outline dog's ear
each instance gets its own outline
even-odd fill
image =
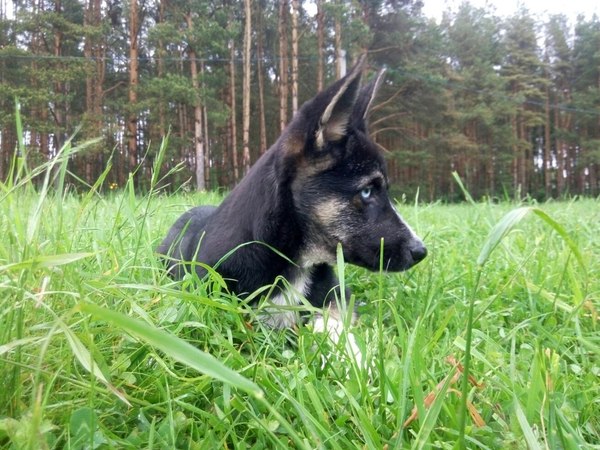
[[[327,89],[315,97],[315,105],[321,111],[320,116],[315,134],[315,143],[317,148],[323,148],[327,142],[337,141],[344,137],[349,126],[358,97],[361,77],[365,64],[366,56],[362,55],[348,74],[339,80]]]
[[[352,126],[364,132],[367,132],[367,117],[372,106],[378,90],[384,79],[385,69],[382,69],[374,78],[361,89],[357,99],[352,113]]]

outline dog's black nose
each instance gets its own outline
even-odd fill
[[[424,259],[427,255],[427,249],[424,245],[423,243],[419,242],[419,243],[413,246],[410,250],[411,255],[416,264],[417,263]]]

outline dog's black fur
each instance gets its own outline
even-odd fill
[[[393,271],[405,270],[422,260],[427,252],[422,242],[402,220],[393,207],[387,194],[388,184],[385,162],[377,145],[368,137],[366,116],[382,77],[382,73],[361,89],[360,82],[365,63],[362,57],[350,73],[303,105],[277,141],[256,163],[219,207],[202,206],[191,209],[177,220],[157,250],[165,257],[171,277],[181,278],[186,271],[195,270],[201,278],[206,273],[203,266],[191,263],[196,261],[212,266],[226,279],[230,290],[242,296],[272,283],[280,276],[288,280],[294,289],[279,287],[281,296],[276,303],[298,304],[298,295],[302,295],[315,307],[325,307],[332,301],[338,282],[331,266],[335,261],[337,244],[341,242],[345,261],[373,270],[380,268],[382,238],[384,268]],[[294,321],[277,320],[270,323],[274,326],[290,326]]]

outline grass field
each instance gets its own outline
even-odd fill
[[[506,203],[399,205],[402,214],[429,246],[429,257],[407,274],[369,273],[356,267],[337,265],[354,293],[362,316],[354,333],[366,356],[363,368],[338,355],[323,364],[321,355],[330,351],[326,340],[306,327],[286,332],[265,330],[254,318],[254,311],[223,289],[216,274],[200,286],[187,279],[178,284],[166,279],[152,251],[175,218],[190,205],[220,201],[218,195],[134,195],[129,188],[106,196],[94,193],[54,195],[43,187],[34,192],[25,181],[20,185],[2,185],[0,200],[0,448],[98,448],[217,449],[274,448],[427,448],[540,449],[600,448],[600,340],[598,314],[600,303],[600,202],[594,199],[521,205]]]

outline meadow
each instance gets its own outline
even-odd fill
[[[64,166],[40,169],[36,175],[47,180],[35,189],[29,181],[36,173],[22,171],[21,180],[0,187],[0,448],[53,449],[155,448],[159,449],[370,448],[576,449],[600,447],[600,339],[598,319],[600,300],[600,200],[588,199],[554,202],[468,202],[452,205],[399,199],[398,209],[430,248],[428,258],[406,274],[373,273],[338,262],[337,269],[351,288],[361,316],[354,332],[366,358],[359,367],[308,327],[278,332],[263,327],[247,303],[228,293],[217,273],[200,282],[189,277],[178,283],[167,279],[153,250],[179,213],[192,205],[220,202],[220,194],[166,194],[156,189],[141,197],[134,194],[133,182],[118,192],[100,193],[101,180],[87,190],[74,192],[65,185]]]

